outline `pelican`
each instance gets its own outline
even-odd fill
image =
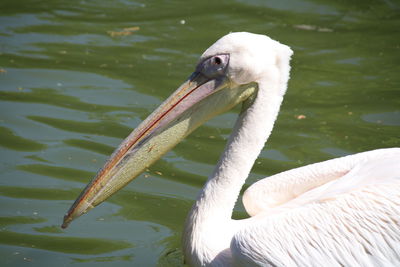
[[[125,139],[98,173],[83,191],[64,217],[63,228],[67,227],[70,222],[99,204],[128,183],[205,121],[242,102],[242,109],[221,158],[199,194],[187,218],[183,233],[183,252],[187,263],[192,266],[400,266],[400,148],[379,149],[347,156],[286,171],[258,181],[247,189],[243,196],[243,202],[249,218],[238,220],[232,219],[232,212],[242,187],[271,132],[287,88],[292,50],[287,46],[264,35],[241,32],[224,35],[202,54],[195,70],[186,81]]]

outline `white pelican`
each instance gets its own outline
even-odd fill
[[[127,137],[77,199],[64,218],[64,228],[74,219],[100,203],[124,186],[206,120],[242,102],[243,108],[220,160],[199,195],[187,218],[183,234],[183,251],[187,263],[193,266],[400,266],[400,148],[380,149],[331,160],[287,171],[261,180],[250,187],[243,196],[245,208],[251,217],[243,220],[232,220],[231,215],[240,191],[255,161],[271,132],[287,87],[292,51],[289,47],[262,35],[241,32],[228,34],[220,39],[203,53],[194,72],[185,83]]]

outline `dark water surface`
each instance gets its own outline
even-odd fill
[[[197,193],[218,159],[238,112],[238,108],[211,121],[199,129],[137,179],[108,201],[73,223],[67,230],[60,230],[62,217],[75,198],[121,140],[191,73],[199,55],[218,38],[231,31],[247,31],[266,34],[292,47],[295,53],[289,89],[271,138],[256,163],[247,184],[269,175],[295,167],[356,152],[400,145],[400,2],[394,0],[372,1],[285,0],[267,1],[260,0],[216,1],[103,1],[97,0],[75,1],[16,1],[2,0],[0,4],[0,144],[1,148],[0,177],[0,266],[182,266],[180,243],[183,221]],[[245,217],[244,208],[239,203],[234,217]]]

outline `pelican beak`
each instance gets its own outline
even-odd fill
[[[210,78],[196,71],[164,102],[127,137],[114,152],[104,166],[82,192],[64,217],[62,228],[66,228],[71,221],[98,205],[131,181],[199,126],[212,117],[229,109],[248,98],[254,91],[254,87],[250,88],[232,87],[228,79],[223,74],[218,77]]]

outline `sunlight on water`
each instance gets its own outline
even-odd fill
[[[266,34],[292,47],[295,52],[289,89],[272,136],[255,164],[247,185],[263,177],[291,168],[339,156],[378,148],[400,146],[399,70],[400,42],[398,32],[400,5],[395,1],[322,1],[318,0],[284,1],[239,0],[235,1],[190,1],[184,4],[180,1],[81,1],[73,3],[66,1],[25,1],[25,6],[16,1],[5,0],[0,6],[0,144],[1,148],[0,213],[0,266],[183,266],[180,242],[184,219],[199,190],[216,163],[235,120],[238,108],[205,124],[132,183],[108,201],[73,223],[67,230],[60,230],[62,217],[84,186],[94,175],[117,145],[192,72],[199,55],[219,37],[231,31],[246,31]],[[240,202],[233,216],[246,217]]]

